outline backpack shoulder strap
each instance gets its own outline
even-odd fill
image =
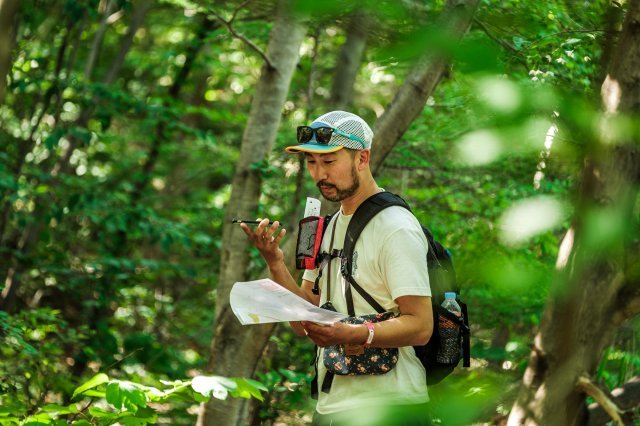
[[[368,223],[374,216],[387,207],[396,206],[401,206],[410,210],[409,206],[403,199],[396,195],[388,192],[379,192],[368,198],[358,207],[351,220],[347,228],[343,249],[343,255],[346,260],[343,264],[342,274],[351,276],[352,266],[351,262],[356,241]]]
[[[369,295],[355,280],[352,276],[352,259],[356,241],[370,220],[381,211],[388,207],[395,206],[400,206],[410,210],[409,206],[401,197],[389,192],[380,192],[373,195],[367,199],[358,207],[347,228],[344,242],[341,269],[341,273],[350,284],[345,290],[346,301],[349,315],[355,316],[351,287],[354,287],[359,294],[378,312],[384,312],[384,308]]]
[[[312,289],[312,293],[316,295],[320,295],[319,286],[319,282],[322,275],[322,272],[327,263],[337,256],[334,253],[318,252],[315,259],[315,267],[319,270],[318,275],[314,281],[314,285]],[[323,218],[323,222],[321,240],[323,239],[327,228],[332,219],[337,212],[333,213],[334,214],[327,215]]]

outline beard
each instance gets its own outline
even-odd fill
[[[323,180],[318,182],[317,185],[323,197],[327,200],[333,202],[340,202],[347,198],[348,198],[355,194],[359,188],[360,184],[359,177],[357,174],[355,165],[353,165],[351,171],[351,175],[352,181],[350,186],[346,188],[339,188],[337,185],[331,184]],[[336,191],[334,195],[328,195],[323,192],[323,187],[328,188],[332,188]]]

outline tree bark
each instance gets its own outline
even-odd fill
[[[382,115],[375,123],[373,144],[376,148],[372,151],[371,168],[374,175],[378,173],[386,157],[392,150],[413,121],[421,112],[428,98],[433,92],[448,67],[449,60],[441,55],[435,55],[428,51],[425,56],[419,60],[409,73],[404,83]],[[447,0],[441,21],[451,39],[461,39],[471,25],[473,15],[478,5],[479,0]]]
[[[17,12],[20,4],[20,0],[0,0],[0,104],[3,103],[6,93],[6,80],[10,70],[11,64],[11,53],[15,39],[15,24]]]
[[[351,105],[353,100],[354,86],[359,69],[361,65],[370,28],[372,23],[371,18],[365,10],[360,9],[355,11],[350,19],[345,43],[341,47],[333,78],[330,99],[330,104],[337,110],[342,110],[347,108]]]
[[[598,209],[612,209],[617,213],[615,217],[637,230],[637,219],[634,214],[634,206],[637,199],[640,174],[639,140],[619,140],[595,145],[585,160],[580,198],[573,226],[562,243],[561,253],[568,249],[569,256],[558,258],[559,272],[554,290],[545,308],[539,331],[534,340],[533,348],[518,398],[511,411],[508,425],[580,425],[586,422],[585,396],[576,386],[581,375],[590,376],[595,370],[605,348],[618,328],[624,321],[640,312],[640,278],[634,264],[638,258],[637,235],[625,235],[611,247],[588,247],[590,229],[585,224],[587,215]],[[638,116],[640,109],[640,0],[628,2],[628,9],[620,38],[612,56],[608,74],[602,87],[602,95],[605,114],[611,116],[621,113]]]
[[[242,231],[230,222],[233,216],[245,217],[255,215],[260,197],[261,183],[260,164],[265,161],[275,142],[276,133],[281,119],[281,111],[287,95],[294,70],[299,58],[299,49],[306,31],[299,18],[290,14],[291,6],[287,0],[281,0],[279,5],[266,53],[273,67],[263,66],[242,140],[240,156],[232,183],[231,197],[225,210],[220,271],[217,291],[215,336],[211,346],[211,354],[208,370],[216,374],[249,377],[253,375],[266,341],[274,327],[270,325],[242,327],[233,314],[229,305],[229,292],[234,282],[245,280],[248,261],[248,242]],[[239,399],[230,399],[223,401],[214,399],[202,406],[197,424],[230,426],[242,423],[246,401]]]

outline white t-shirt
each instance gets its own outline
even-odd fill
[[[406,209],[398,206],[392,206],[381,211],[368,223],[356,242],[353,255],[352,274],[357,283],[383,307],[388,311],[399,312],[398,307],[394,300],[403,295],[431,296],[426,259],[428,244],[418,220]],[[399,358],[395,367],[388,373],[381,375],[343,376],[335,375],[330,393],[325,393],[318,389],[317,411],[323,415],[363,407],[374,407],[383,404],[393,405],[426,403],[429,399],[427,391],[424,367],[416,356],[412,346],[399,348]],[[342,249],[348,224],[352,217],[339,213],[331,220],[324,234],[321,251],[329,252],[332,230],[336,225],[333,249]],[[331,266],[331,302],[338,312],[348,313],[344,295],[345,281],[340,272],[340,259],[333,259]],[[352,288],[356,316],[377,312]],[[325,266],[320,282],[321,296],[320,305],[326,302],[328,266]],[[326,370],[322,361],[323,349],[318,350],[318,387],[322,386]],[[303,279],[314,282],[318,274],[318,269],[305,271]]]

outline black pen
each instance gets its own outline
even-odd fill
[[[243,223],[248,224],[252,224],[256,225],[260,223],[262,221],[256,220],[245,220],[237,218],[233,218],[232,221],[232,223],[236,223],[238,224]],[[273,222],[269,221],[268,224],[269,225],[273,224]]]

